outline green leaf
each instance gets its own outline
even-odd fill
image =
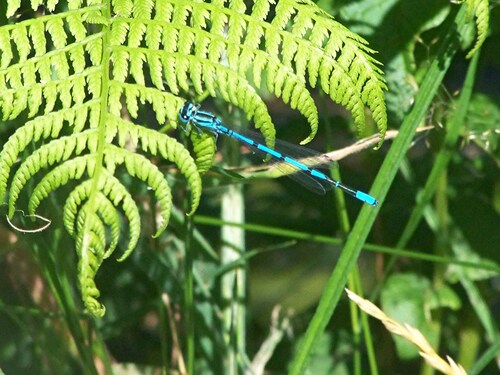
[[[477,38],[475,43],[473,47],[467,55],[467,58],[471,58],[480,48],[486,39],[489,26],[489,19],[490,15],[489,4],[489,0],[464,0],[469,8],[470,15],[474,17],[476,25],[477,31]]]
[[[459,297],[455,291],[446,285],[442,285],[437,288],[434,288],[430,294],[429,298],[426,299],[425,303],[425,307],[429,309],[430,311],[443,308],[448,308],[455,311],[461,309],[462,303]]]
[[[388,278],[381,294],[381,308],[389,317],[400,322],[411,325],[419,330],[429,339],[436,336],[437,332],[433,332],[431,328],[427,323],[424,306],[431,287],[429,279],[413,274],[397,274]],[[417,347],[399,336],[393,335],[398,355],[403,359],[412,359],[418,357],[419,353]]]
[[[500,109],[497,102],[489,96],[480,93],[476,93],[472,97],[468,110],[466,120],[466,133],[462,135],[471,142],[475,143],[485,151],[498,156],[500,144],[500,137],[498,133],[498,125],[500,122]]]

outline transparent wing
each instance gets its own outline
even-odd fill
[[[255,144],[251,144],[237,139],[250,149],[254,153],[258,155],[264,160],[271,158],[269,163],[283,174],[312,191],[318,194],[325,194],[326,191],[331,189],[335,186],[330,181],[314,177],[293,164],[287,162],[282,159],[277,157],[272,153],[267,152],[258,148],[258,145],[265,145],[263,138],[260,134],[247,130],[242,131],[238,130],[237,133],[255,142]],[[291,158],[296,161],[309,167],[321,167],[335,162],[325,157],[316,151],[300,146],[295,145],[281,140],[276,140],[276,144],[273,150],[282,156]]]

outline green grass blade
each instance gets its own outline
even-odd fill
[[[304,232],[258,224],[225,221],[218,218],[201,215],[197,215],[194,219],[195,223],[201,225],[220,226],[224,225],[242,228],[246,231],[284,237],[289,239],[304,240],[313,242],[324,243],[337,246],[341,246],[343,242],[341,239],[323,235],[312,234],[308,232]],[[500,267],[496,264],[492,262],[476,262],[460,260],[452,257],[447,257],[430,254],[425,254],[405,249],[364,243],[364,250],[387,254],[393,254],[407,257],[412,259],[448,265],[452,264],[470,268],[490,271],[500,273]],[[262,251],[254,251],[249,254],[242,255],[246,260],[258,254]],[[230,267],[235,265],[231,262]]]
[[[482,370],[500,354],[500,341],[498,341],[488,348],[488,349],[476,362],[473,367],[470,368],[468,372],[469,375],[476,375],[480,374]]]

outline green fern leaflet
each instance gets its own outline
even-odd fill
[[[465,0],[469,11],[469,16],[470,18],[474,17],[476,25],[477,33],[477,39],[473,47],[467,55],[467,58],[471,58],[480,48],[486,39],[489,26],[489,19],[490,15],[489,6],[489,0]]]
[[[78,275],[84,303],[90,313],[100,317],[105,313],[94,278],[101,264],[116,248],[123,229],[121,217],[125,215],[128,228],[128,247],[119,259],[124,259],[135,247],[141,232],[139,209],[116,172],[120,168],[148,185],[154,193],[160,208],[162,222],[156,236],[167,226],[172,206],[172,194],[164,175],[151,160],[153,156],[171,161],[186,179],[192,195],[191,212],[196,211],[202,191],[200,175],[212,165],[216,143],[211,136],[191,134],[194,156],[178,141],[141,123],[138,118],[142,107],[149,106],[154,112],[159,125],[177,126],[177,114],[187,96],[209,94],[241,108],[260,130],[269,146],[273,145],[275,132],[268,110],[257,91],[264,86],[307,118],[312,130],[304,142],[313,139],[318,127],[317,109],[306,85],[316,86],[350,110],[359,129],[364,129],[366,106],[370,109],[382,140],[386,127],[386,113],[383,95],[385,84],[378,66],[364,40],[341,25],[308,0],[254,1],[251,7],[243,0],[184,1],[174,0],[69,0],[63,3],[56,0],[30,0],[33,10],[44,5],[45,15],[0,27],[0,112],[4,120],[11,120],[23,115],[29,120],[16,130],[0,151],[0,196],[8,201],[9,215],[13,215],[22,191],[30,181],[36,187],[30,192],[29,209],[31,214],[50,193],[71,181],[75,186],[64,204],[64,225],[75,240],[79,260]],[[7,0],[7,17],[13,17],[20,8],[20,0]]]

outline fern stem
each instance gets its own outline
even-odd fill
[[[296,357],[291,366],[290,374],[298,375],[304,372],[309,358],[315,343],[323,332],[335,309],[349,274],[355,265],[357,259],[376,218],[379,209],[385,199],[387,193],[415,133],[416,128],[424,117],[433,98],[458,48],[457,38],[461,35],[466,25],[466,6],[460,6],[458,12],[452,12],[453,21],[443,40],[437,57],[433,60],[423,81],[420,90],[416,96],[414,107],[404,121],[399,134],[392,145],[376,178],[371,194],[380,199],[381,204],[379,208],[363,207],[343,250],[337,265],[328,281],[324,292],[299,349]]]
[[[186,368],[187,374],[194,374],[195,352],[195,339],[194,316],[194,289],[193,262],[195,249],[192,245],[193,233],[193,221],[191,216],[186,216],[185,223],[185,237],[184,241],[185,245],[185,252],[184,273],[185,277],[184,284],[184,312],[185,318],[186,340],[185,344],[186,348],[185,358],[186,362]],[[185,209],[189,211],[190,204],[190,200],[188,196],[186,196],[185,203]]]
[[[89,199],[90,205],[88,206],[93,207],[93,203],[97,192],[98,191],[97,186],[99,182],[99,177],[103,168],[104,148],[106,145],[105,139],[106,119],[108,112],[108,103],[110,80],[109,64],[107,63],[110,59],[111,49],[109,48],[110,29],[110,25],[103,25],[103,33],[102,37],[103,50],[101,76],[102,79],[100,99],[101,98],[100,114],[98,132],[98,144],[96,152],[96,166],[93,178],[92,190]],[[109,0],[105,2],[106,5],[102,15],[108,19],[112,18],[111,9],[111,3]]]
[[[186,339],[184,343],[185,347],[185,372],[188,374],[195,374],[195,335],[196,334],[194,320],[195,313],[194,298],[194,262],[196,249],[193,245],[194,225],[192,215],[183,215],[184,219],[184,326],[186,335]],[[183,201],[183,207],[185,212],[190,212],[191,189],[187,187]],[[182,142],[186,148],[188,141],[186,133],[182,133]]]

